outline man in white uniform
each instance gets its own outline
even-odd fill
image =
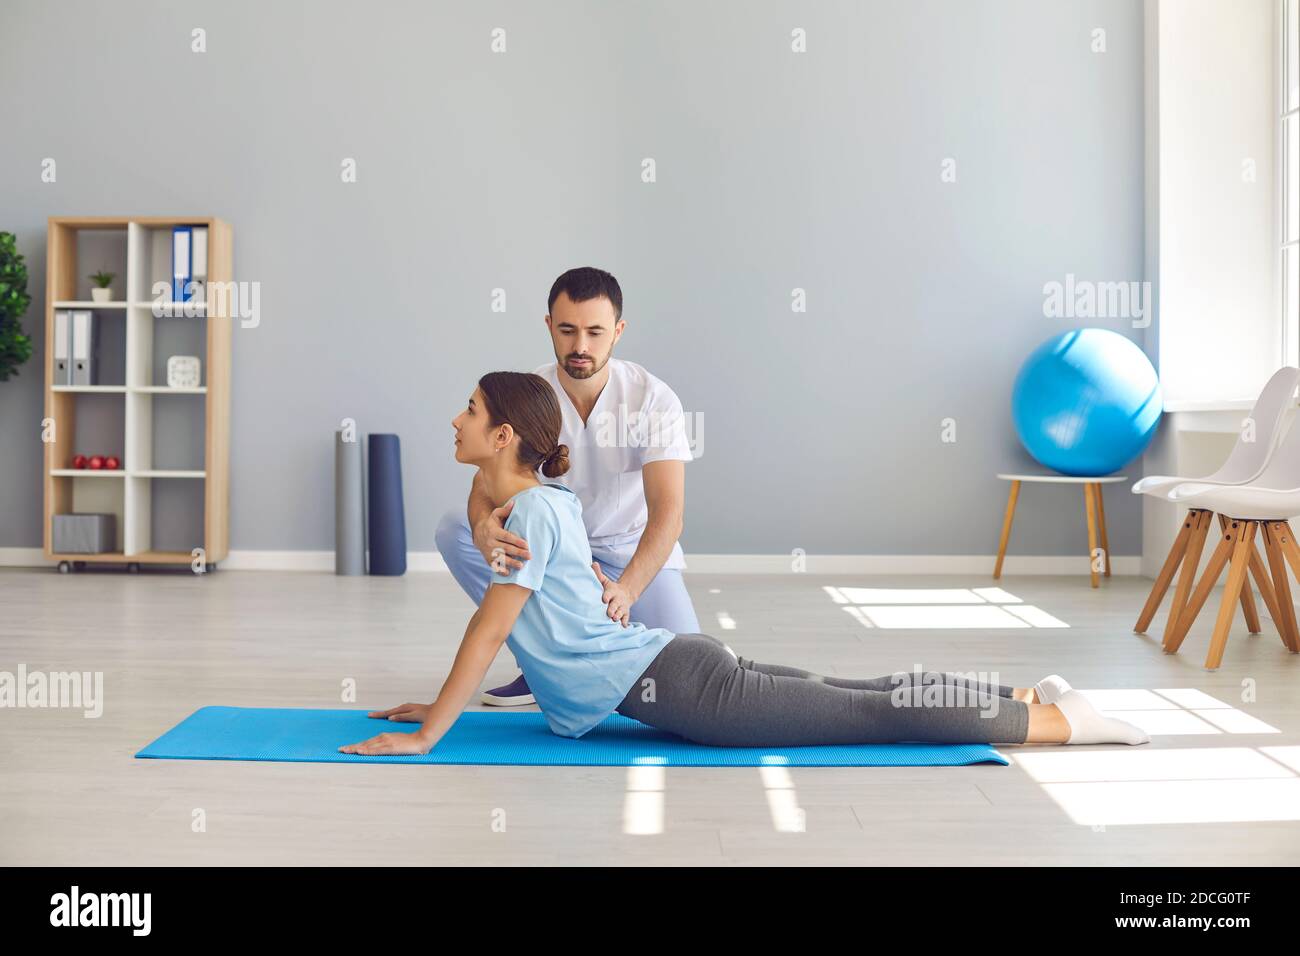
[[[554,387],[562,412],[561,443],[568,446],[571,466],[567,474],[553,480],[571,487],[582,503],[583,517],[609,617],[626,623],[630,620],[680,633],[697,633],[700,627],[680,571],[686,566],[678,540],[683,526],[685,462],[692,460],[681,403],[670,388],[639,365],[613,358],[613,348],[624,331],[621,288],[610,273],[586,266],[563,273],[551,287],[546,320],[557,361],[535,370]],[[510,505],[494,510],[475,475],[466,511],[455,510],[443,517],[436,534],[437,545],[455,579],[476,603],[480,605],[495,568],[502,576],[529,559],[527,542],[503,529]],[[522,673],[513,683],[483,693],[483,702],[507,706],[534,703]]]

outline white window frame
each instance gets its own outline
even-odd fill
[[[1300,231],[1288,237],[1292,193],[1300,190],[1300,155],[1292,155],[1289,134],[1292,127],[1300,128],[1300,95],[1291,100],[1289,88],[1295,80],[1289,74],[1293,68],[1300,73],[1300,0],[1279,0],[1278,5],[1278,139],[1278,247],[1279,301],[1285,361],[1291,365],[1300,364],[1300,310],[1293,302],[1300,304],[1300,291],[1291,277],[1291,262],[1300,263]],[[1295,43],[1297,50],[1296,63],[1291,63],[1288,56],[1290,43]]]

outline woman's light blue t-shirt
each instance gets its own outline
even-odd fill
[[[507,641],[552,731],[560,736],[581,737],[614,711],[643,672],[674,635],[667,630],[630,622],[626,627],[608,617],[602,599],[603,590],[592,568],[592,557],[578,497],[561,484],[544,483],[518,493],[504,527],[525,540],[532,557],[506,576],[493,574],[493,584],[516,584],[534,592],[526,601]]]

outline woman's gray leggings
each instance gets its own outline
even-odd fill
[[[701,744],[719,746],[788,746],[893,742],[1024,743],[1028,734],[1028,704],[1012,699],[1012,688],[939,672],[902,672],[865,681],[823,677],[793,667],[759,664],[737,656],[718,639],[702,634],[678,634],[664,647],[617,707],[618,713]]]

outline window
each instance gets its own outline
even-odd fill
[[[1283,224],[1282,122],[1283,105],[1282,22],[1294,0],[1236,3],[1226,0],[1163,0],[1159,5],[1150,67],[1155,75],[1151,99],[1153,211],[1156,218],[1153,271],[1159,287],[1158,365],[1168,410],[1244,401],[1247,408],[1265,381],[1300,343],[1300,326],[1283,323]]]
[[[1281,88],[1279,92],[1280,115],[1281,203],[1280,222],[1281,258],[1280,268],[1282,281],[1281,296],[1288,362],[1295,365],[1300,359],[1300,0],[1281,0],[1281,49],[1279,53]]]

